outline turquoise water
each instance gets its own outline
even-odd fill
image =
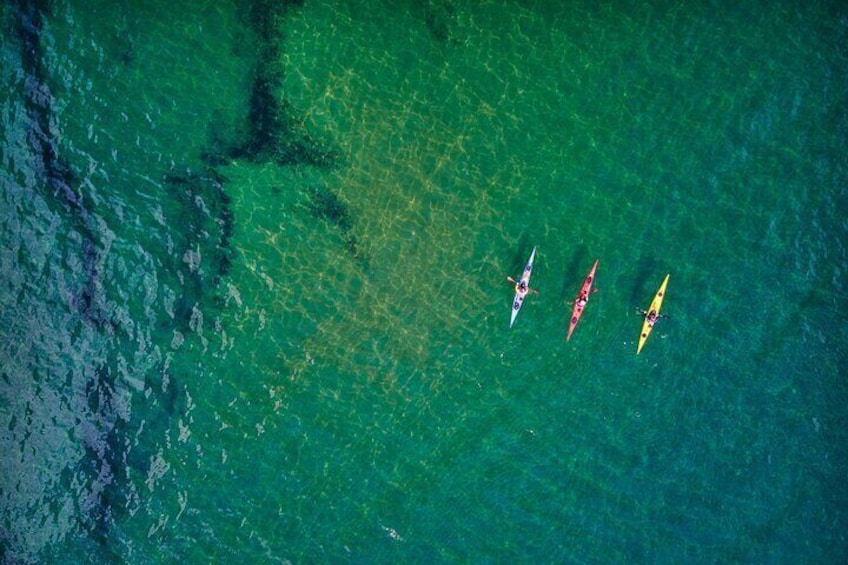
[[[3,562],[374,563],[846,562],[848,435],[846,364],[848,10],[840,3],[662,3],[450,2],[96,2],[19,0],[2,4],[2,283],[0,403],[0,558]],[[640,355],[635,354],[641,316],[666,273],[672,273],[661,320]],[[530,295],[510,331],[511,275],[518,276],[533,246],[538,248]],[[571,301],[596,257],[597,287],[570,342],[564,341]]]

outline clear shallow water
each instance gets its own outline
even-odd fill
[[[836,5],[773,9],[754,3],[706,8],[626,4],[605,8],[430,3],[426,8],[311,2],[287,8],[216,3],[184,9],[166,4],[56,2],[39,25],[17,25],[24,8],[4,4],[2,390],[2,556],[8,562],[332,561],[377,562],[845,561],[846,490],[845,337],[846,84],[848,13]],[[532,281],[542,294],[529,298],[510,332],[507,274],[518,275],[533,245],[540,249]],[[639,357],[634,354],[643,308],[667,271],[671,278],[663,320]],[[594,258],[600,258],[596,293],[570,343],[564,341],[570,301]]]

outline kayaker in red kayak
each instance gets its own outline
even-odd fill
[[[582,292],[578,297],[575,302],[567,302],[571,305],[576,303],[576,305],[582,308],[587,304],[589,296],[586,292]],[[591,294],[597,293],[599,289],[595,288],[596,289],[592,289]]]
[[[592,267],[587,274],[573,303],[573,309],[566,338],[568,342],[581,317],[588,302],[590,295],[597,291],[597,288],[593,288],[595,280],[595,276],[599,261],[596,259]]]

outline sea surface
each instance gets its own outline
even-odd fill
[[[844,1],[678,1],[238,0],[6,0],[0,14],[0,563],[34,563],[844,563],[848,561],[848,10]],[[637,357],[640,314],[670,272],[662,319]],[[571,341],[564,339],[573,299],[594,260],[599,259],[595,288]],[[536,246],[531,294],[510,330],[511,286]]]

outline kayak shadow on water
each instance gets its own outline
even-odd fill
[[[643,257],[638,261],[636,272],[630,294],[628,308],[638,308],[642,309],[648,307],[654,294],[661,283],[665,272],[663,272],[659,263],[654,257]]]
[[[525,229],[519,237],[518,244],[515,248],[516,250],[510,263],[510,267],[511,267],[509,276],[521,275],[534,246],[529,243],[529,236]]]
[[[567,302],[573,300],[577,294],[586,272],[590,269],[593,258],[587,259],[588,255],[587,249],[585,245],[581,245],[574,250],[568,265],[564,271],[562,278],[562,284],[560,292],[560,300]]]

